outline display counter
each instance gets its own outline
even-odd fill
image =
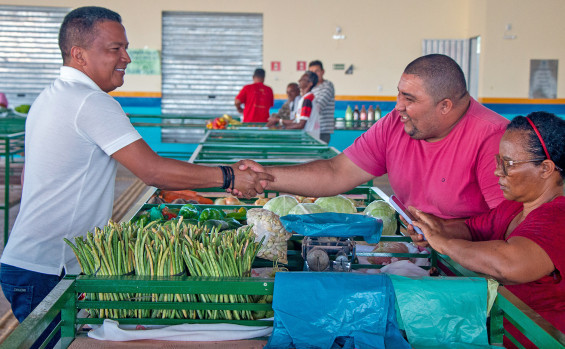
[[[188,276],[183,268],[182,275],[174,276],[67,276],[0,347],[5,348],[28,347],[55,317],[58,312],[62,312],[62,319],[58,327],[62,332],[62,348],[68,348],[78,338],[84,338],[86,334],[83,325],[94,325],[102,323],[103,317],[83,317],[79,311],[85,309],[105,309],[118,311],[110,314],[141,314],[153,310],[164,310],[163,314],[178,314],[170,317],[122,316],[109,316],[118,319],[121,324],[148,325],[152,324],[169,325],[184,323],[229,323],[247,326],[273,325],[272,320],[240,319],[218,319],[214,318],[182,316],[185,312],[272,311],[271,303],[222,301],[232,296],[268,296],[273,294],[275,282],[272,278],[254,277],[216,277]],[[254,158],[263,164],[282,163],[297,163],[310,158],[325,158],[337,155],[338,151],[326,145],[317,144],[288,146],[277,144],[285,134],[299,139],[305,136],[299,133],[266,133],[274,136],[263,141],[273,141],[272,145],[255,142],[246,145],[241,143],[254,132],[250,133],[214,130],[208,132],[205,142],[201,143],[191,158],[191,162],[208,164],[231,163],[240,158]],[[491,344],[501,344],[504,333],[501,319],[506,318],[518,327],[525,336],[543,348],[565,348],[564,334],[557,330],[501,286],[491,312],[489,338]],[[382,268],[379,264],[366,265],[359,257],[387,257],[426,258],[430,263],[423,268],[426,274],[434,271],[444,277],[450,275],[469,277],[479,276],[434,251],[424,255],[420,253],[389,253],[353,251],[349,249],[346,255],[351,270]],[[286,245],[288,262],[282,265],[291,273],[304,271],[305,260],[304,254],[312,250],[305,249],[305,235],[293,234]],[[157,190],[153,188],[145,193],[135,206],[124,217],[122,222],[131,224],[140,217],[142,211],[179,209],[184,205],[166,204],[148,204],[148,200],[157,194]],[[364,185],[348,193],[360,203],[356,210],[360,211],[371,202],[379,199],[375,191]],[[209,208],[215,208],[228,213],[238,212],[243,208],[248,209],[262,207],[245,201],[237,205],[194,205],[200,213]],[[402,235],[400,227],[394,235],[381,237],[381,241],[408,242],[409,238]],[[153,226],[154,241],[160,241],[159,233],[168,225],[174,233],[176,222]],[[176,295],[200,295],[208,301],[177,301]],[[130,294],[126,297],[113,296],[104,298],[90,297],[85,299],[78,297],[83,294]],[[260,268],[273,265],[273,261],[257,258],[252,266]],[[207,188],[199,192],[203,195],[223,194],[220,188]],[[131,294],[138,295],[153,295],[150,302],[131,298]],[[346,247],[350,244],[360,246],[356,237],[348,239]],[[118,228],[115,235],[111,235],[112,246],[119,246],[115,239],[119,234]],[[281,193],[267,192],[267,196],[276,196]],[[171,251],[175,248],[171,244],[167,251]],[[176,275],[172,268],[168,275]],[[332,262],[338,262],[339,253]]]

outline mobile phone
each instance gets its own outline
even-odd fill
[[[423,235],[423,232],[418,227],[414,226],[412,222],[415,220],[415,219],[411,213],[410,213],[399,199],[393,195],[390,198],[389,202],[393,207],[407,222],[413,226],[416,232],[422,235]]]

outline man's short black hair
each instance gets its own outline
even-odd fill
[[[94,6],[87,6],[78,8],[73,10],[66,15],[61,26],[59,34],[59,45],[64,63],[69,62],[71,47],[76,46],[87,48],[91,44],[95,37],[96,33],[96,24],[105,21],[112,21],[121,23],[121,16],[117,13],[106,8]]]
[[[292,82],[288,84],[287,87],[288,89],[288,87],[292,87],[294,89],[299,89],[298,83],[294,82]]]
[[[322,62],[319,60],[314,60],[310,62],[308,66],[309,67],[315,66],[319,66],[321,70],[324,70]]]
[[[254,72],[253,76],[255,79],[255,77],[259,78],[264,79],[266,74],[264,69],[260,68],[257,68]]]
[[[317,74],[311,71],[306,71],[305,73],[307,76],[309,81],[312,82],[312,87],[307,91],[309,91],[316,86],[318,82],[318,78]]]
[[[458,63],[448,56],[440,54],[432,54],[420,57],[410,63],[405,69],[404,74],[415,75],[422,79],[426,91],[434,100],[437,103],[444,99],[449,99],[454,103],[468,94],[464,73]]]

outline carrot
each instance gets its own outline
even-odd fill
[[[197,196],[199,197],[195,200],[199,203],[202,204],[213,204],[214,202],[214,201],[208,198],[206,198],[202,196]]]
[[[196,201],[201,204],[213,204],[213,200],[204,197],[198,194],[194,191],[189,190],[175,191],[170,191],[162,190],[160,196],[167,202],[171,202],[177,199],[192,200]]]
[[[197,192],[191,190],[171,191],[167,191],[163,190],[160,195],[165,201],[170,202],[176,199],[182,198],[181,199],[189,200],[196,196],[198,196]]]

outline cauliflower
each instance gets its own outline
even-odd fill
[[[278,215],[266,209],[258,208],[253,208],[247,211],[247,223],[252,226],[252,230],[255,235],[255,241],[258,242],[265,236],[262,246],[258,252],[257,256],[261,258],[278,262],[285,264],[288,263],[287,256],[287,245],[286,241],[293,235],[286,231],[281,223]]]

